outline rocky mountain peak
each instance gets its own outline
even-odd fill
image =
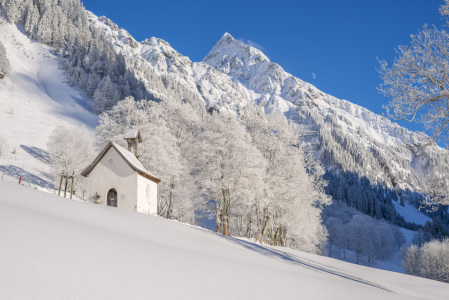
[[[238,75],[236,74],[242,75],[248,71],[251,65],[257,64],[270,61],[261,51],[249,45],[248,45],[237,39],[233,38],[231,34],[225,33],[215,46],[212,49],[203,60],[203,62],[208,64],[220,71],[227,74]]]

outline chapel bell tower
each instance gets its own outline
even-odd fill
[[[138,151],[138,143],[141,143],[142,141],[141,133],[139,129],[133,128],[134,129],[130,129],[125,133],[123,138],[127,141],[128,147],[128,151],[132,152],[132,148],[134,147],[134,153],[137,158],[139,158]]]

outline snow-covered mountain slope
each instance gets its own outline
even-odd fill
[[[406,221],[417,224],[421,225],[425,225],[427,221],[431,222],[433,220],[432,219],[420,212],[417,208],[413,206],[408,204],[407,202],[402,206],[396,201],[391,202],[393,203],[397,212],[402,216],[403,216]]]
[[[190,101],[207,107],[228,107],[229,112],[246,106],[251,100],[247,95],[249,91],[242,92],[242,88],[235,84],[228,75],[217,71],[206,64],[199,62],[193,62],[187,57],[178,52],[167,42],[161,39],[153,37],[139,43],[127,32],[105,17],[98,17],[88,11],[89,21],[95,26],[102,29],[115,47],[116,51],[122,54],[127,58],[128,64],[134,71],[138,79],[145,83],[148,90],[158,98],[162,99],[183,97],[186,93]]]
[[[357,174],[359,178],[366,177],[373,183],[394,187],[398,190],[425,191],[424,179],[436,165],[449,166],[446,151],[436,146],[428,148],[419,155],[415,155],[413,146],[425,143],[427,138],[424,134],[412,132],[360,106],[324,93],[312,85],[299,79],[284,71],[281,66],[272,62],[259,50],[234,39],[230,34],[226,33],[214,47],[202,62],[192,62],[189,58],[182,55],[161,39],[151,38],[140,43],[136,41],[124,30],[105,17],[97,17],[89,12],[89,21],[103,30],[115,46],[116,50],[133,62],[134,72],[153,94],[162,99],[171,98],[193,98],[198,105],[236,112],[242,111],[248,103],[255,103],[263,108],[266,113],[280,112],[297,124],[305,144],[309,143],[315,151],[315,155],[330,169]]]
[[[109,19],[103,16],[99,17],[90,12],[87,12],[89,22],[95,26],[103,30],[106,36],[114,46],[117,52],[123,54],[127,59],[129,67],[134,69],[137,77],[144,82],[146,82],[147,89],[152,92],[157,96],[161,96],[163,98],[168,96],[165,90],[167,86],[159,87],[155,85],[155,78],[149,78],[145,71],[149,68],[156,78],[164,75],[170,76],[176,79],[176,84],[184,86],[188,89],[190,89],[198,94],[195,83],[192,76],[192,63],[190,59],[182,55],[172,48],[169,43],[161,39],[153,37],[145,40],[139,43],[124,29],[119,27]]]
[[[49,186],[49,179],[46,173],[49,160],[46,145],[49,136],[54,129],[59,126],[72,127],[85,127],[93,130],[98,118],[91,113],[89,108],[91,100],[65,82],[66,76],[65,72],[60,66],[60,60],[52,54],[51,48],[32,41],[19,31],[17,27],[0,20],[0,40],[6,48],[7,57],[10,62],[11,69],[9,74],[0,83],[0,143],[2,143],[2,149],[0,157],[0,175],[18,176],[22,175],[25,181],[43,186]]]
[[[320,158],[328,167],[340,165],[344,171],[355,172],[361,177],[365,176],[375,183],[382,183],[402,189],[423,190],[422,178],[428,174],[430,168],[437,160],[439,164],[448,165],[446,151],[436,146],[431,147],[418,157],[409,146],[424,144],[427,138],[424,134],[410,131],[349,101],[341,100],[322,92],[312,85],[301,80],[284,71],[281,66],[272,62],[260,51],[233,38],[230,34],[226,33],[203,60],[217,70],[231,77],[234,82],[244,87],[252,101],[263,107],[267,113],[280,112],[301,126],[306,141],[311,142]],[[340,153],[335,153],[336,147],[340,147]]]
[[[264,247],[248,241],[224,237],[215,233],[160,218],[114,208],[65,199],[6,182],[0,180],[0,238],[2,242],[0,248],[0,299],[143,299],[147,298],[170,299],[299,299],[445,299],[449,292],[449,284],[397,273],[374,269],[288,249]]]

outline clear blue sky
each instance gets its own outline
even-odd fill
[[[271,1],[233,1],[190,1],[86,0],[83,5],[98,16],[104,15],[128,31],[139,41],[154,36],[166,40],[179,52],[194,61],[201,61],[223,34],[227,31],[236,38],[254,43],[273,61],[279,64],[287,71],[303,80],[311,83],[324,92],[360,105],[380,114],[384,112],[381,106],[387,103],[388,99],[377,93],[376,86],[381,82],[375,68],[379,67],[376,57],[392,62],[395,54],[394,49],[401,44],[408,44],[410,40],[409,35],[417,32],[425,23],[439,25],[443,24],[438,9],[444,0],[307,0],[287,1],[283,0]],[[419,130],[420,126],[414,126],[407,122],[399,123],[414,130]]]

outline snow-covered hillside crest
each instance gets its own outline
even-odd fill
[[[297,124],[303,135],[304,140],[313,146],[317,154],[328,168],[341,166],[344,171],[356,172],[361,177],[365,176],[373,183],[379,183],[405,190],[405,189],[424,191],[423,178],[436,163],[448,166],[446,151],[436,146],[430,147],[417,157],[410,146],[424,144],[427,140],[427,136],[419,132],[412,132],[362,107],[345,100],[341,100],[322,92],[312,85],[301,80],[284,71],[281,66],[272,62],[259,50],[243,43],[226,33],[203,60],[203,62],[228,75],[238,85],[243,86],[246,94],[256,103],[264,108],[266,113],[280,112]],[[340,155],[336,155],[334,146],[340,149]]]

